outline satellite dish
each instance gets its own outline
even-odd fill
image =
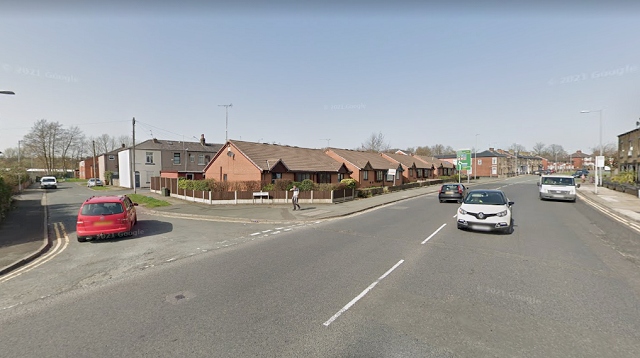
[[[229,157],[233,157],[235,154],[233,152],[229,151],[228,150],[227,154]]]

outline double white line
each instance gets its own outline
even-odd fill
[[[63,224],[60,222],[55,222],[53,226],[56,237],[56,242],[54,248],[42,256],[30,263],[0,278],[0,283],[2,283],[10,280],[34,269],[51,260],[65,250],[69,243],[69,239]]]

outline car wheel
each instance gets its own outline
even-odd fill
[[[462,225],[458,224],[457,227],[459,230],[465,230],[465,227]]]
[[[445,201],[441,199],[440,200],[439,198],[439,202],[442,203]]]
[[[78,236],[77,238],[78,242],[85,242],[87,241],[87,237]]]

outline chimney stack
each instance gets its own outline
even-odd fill
[[[205,138],[204,134],[201,134],[200,140],[200,144],[204,146],[206,144],[205,139]]]

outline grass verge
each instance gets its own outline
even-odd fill
[[[172,205],[169,202],[146,196],[139,194],[128,194],[127,196],[134,202],[149,208],[152,208],[166,206]]]

